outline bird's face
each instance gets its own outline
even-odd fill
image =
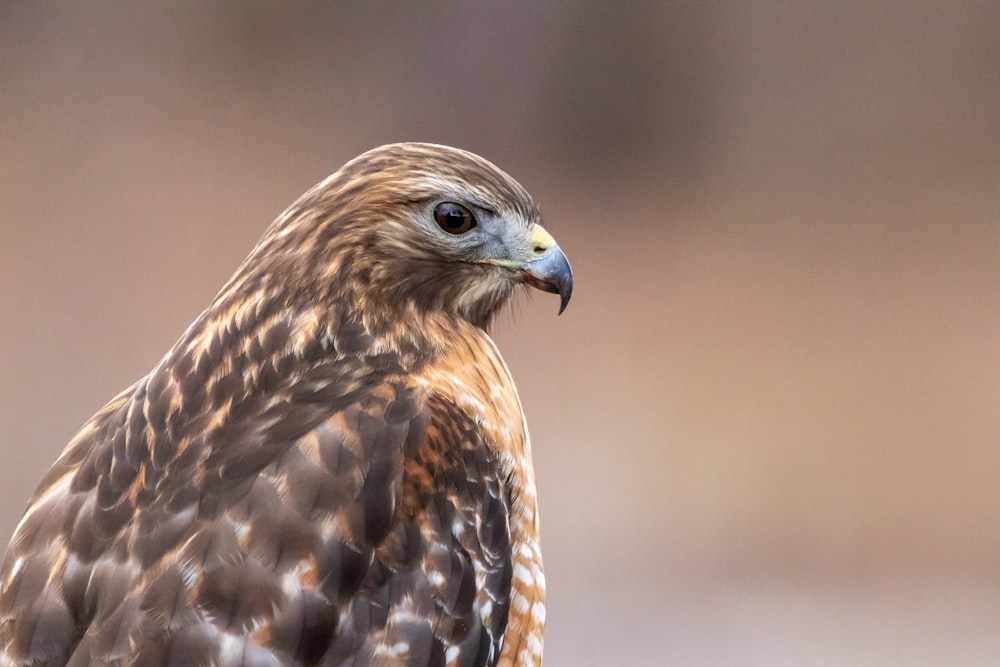
[[[481,319],[474,314],[499,308],[516,285],[525,284],[561,295],[560,314],[565,308],[572,293],[572,272],[566,257],[553,238],[539,223],[537,210],[533,205],[526,209],[512,206],[495,192],[478,192],[466,181],[452,183],[435,197],[414,203],[404,221],[416,232],[409,234],[412,244],[408,249],[396,248],[401,262],[417,269],[422,262],[437,273],[438,277],[425,276],[427,287],[436,287],[449,296],[450,302],[444,304],[473,320]],[[417,280],[423,272],[400,276],[404,280]],[[453,281],[452,289],[443,281]]]
[[[386,288],[380,295],[425,309],[439,309],[485,327],[519,285],[529,285],[561,296],[560,314],[565,308],[572,293],[572,272],[567,259],[550,234],[541,226],[538,208],[530,196],[516,181],[482,158],[457,149],[425,144],[399,144],[380,148],[361,156],[377,165],[379,177],[372,194],[385,199],[358,213],[359,229],[366,229],[374,240],[368,245],[371,265],[367,275],[372,286]]]

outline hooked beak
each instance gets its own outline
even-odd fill
[[[570,300],[573,284],[573,277],[571,268],[567,258],[560,248],[553,241],[551,246],[544,249],[546,254],[538,259],[526,263],[522,265],[524,281],[534,287],[546,292],[559,294],[561,300],[559,314],[562,314]]]

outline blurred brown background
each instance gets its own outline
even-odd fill
[[[1000,22],[998,3],[569,3],[528,4],[1,3],[0,17],[0,542],[10,534],[34,485],[85,418],[149,369],[221,286],[271,220],[300,193],[366,148],[391,141],[422,140],[459,145],[494,160],[532,190],[578,275],[573,303],[560,319],[548,294],[523,302],[495,333],[519,384],[535,441],[550,595],[547,665],[983,665],[1000,663]]]

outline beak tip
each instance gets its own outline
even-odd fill
[[[570,300],[572,289],[570,288],[560,293],[560,307],[557,315],[562,315],[566,308]]]

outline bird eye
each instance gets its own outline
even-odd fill
[[[437,205],[434,210],[434,216],[435,220],[441,229],[449,234],[458,235],[463,234],[477,226],[477,221],[469,209],[462,205],[451,202],[444,202]]]

